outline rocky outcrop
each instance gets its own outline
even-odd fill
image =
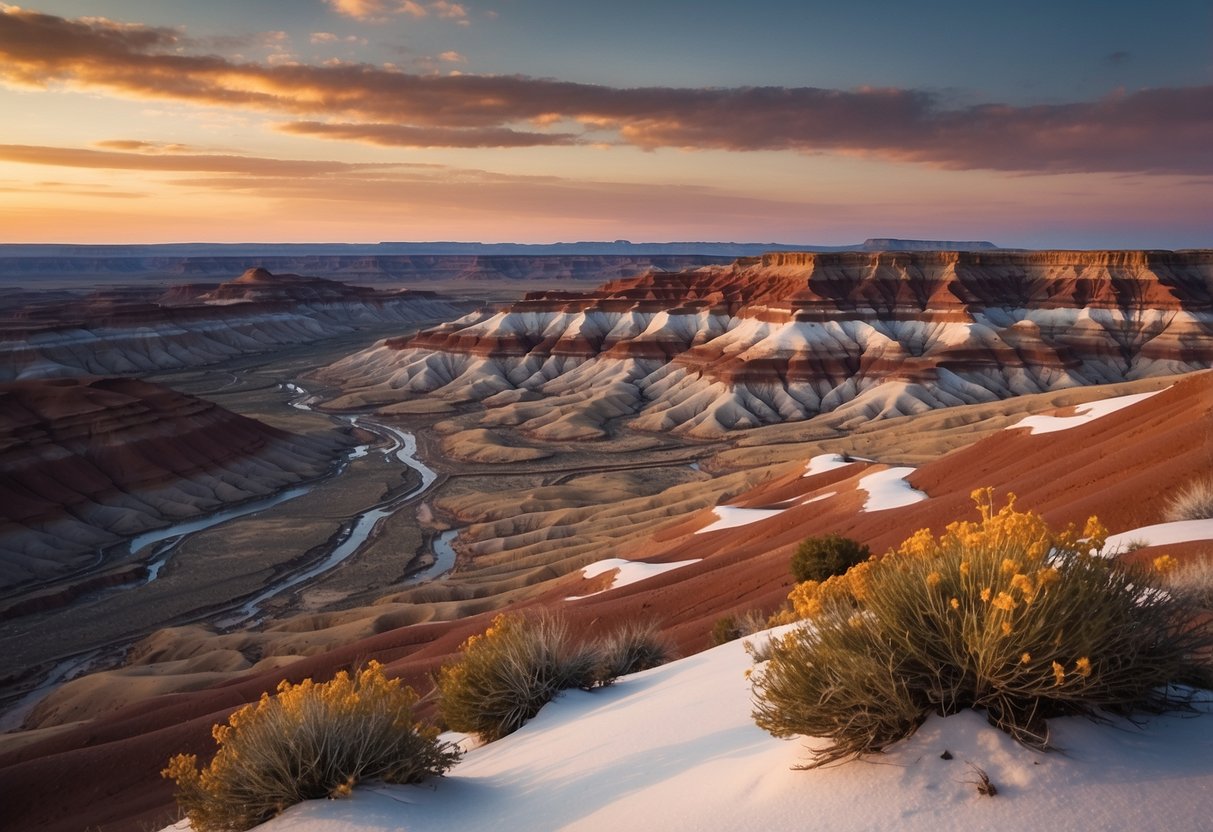
[[[537,438],[561,440],[603,437],[611,420],[626,416],[632,428],[712,438],[725,431],[833,413],[841,428],[864,420],[1069,387],[1179,373],[1213,366],[1213,252],[1116,251],[773,253],[687,272],[657,273],[607,284],[594,293],[537,293],[506,309],[476,313],[407,338],[392,340],[339,362],[322,374],[358,401],[383,404],[425,394],[453,402],[480,401],[488,407],[481,426],[513,426]]]
[[[0,591],[7,591],[95,565],[100,550],[147,530],[275,492],[285,487],[326,473],[338,449],[336,441],[297,436],[231,412],[209,402],[140,380],[111,378],[42,380],[0,384]]]
[[[151,372],[212,363],[242,354],[336,336],[371,326],[426,323],[449,319],[475,306],[423,291],[380,291],[317,278],[272,274],[263,269],[251,269],[238,279],[221,285],[193,284],[167,290],[119,287],[68,300],[58,296],[3,308],[0,323],[0,381],[91,374],[106,375]]]

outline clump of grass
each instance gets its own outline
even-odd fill
[[[711,639],[714,647],[760,631],[770,626],[768,619],[757,610],[752,609],[736,615],[731,614],[723,616],[715,621],[711,633]]]
[[[773,654],[776,642],[774,637],[769,635],[760,639],[748,639],[742,644],[746,652],[750,657],[753,663],[757,665],[770,660]]]
[[[257,826],[303,800],[347,796],[355,784],[368,780],[407,784],[443,774],[457,762],[461,753],[453,745],[438,741],[438,729],[414,723],[411,712],[418,695],[397,680],[384,677],[379,663],[373,662],[353,676],[343,671],[330,681],[319,685],[308,679],[297,685],[281,682],[276,693],[233,712],[226,725],[216,725],[212,732],[219,749],[209,765],[199,770],[196,755],[176,755],[162,774],[176,782],[178,803],[197,832],[232,832]]]
[[[811,766],[877,751],[907,736],[931,713],[950,714],[969,707],[984,710],[990,721],[1030,747],[1048,748],[1047,718],[1057,715],[1161,710],[1182,705],[1168,694],[1168,684],[1200,677],[1199,655],[1213,644],[1213,639],[1183,600],[1160,589],[1157,569],[1122,564],[1090,553],[1102,549],[1106,533],[1093,517],[1082,534],[1072,527],[1056,534],[1037,514],[1016,512],[1012,499],[996,512],[990,489],[975,491],[981,522],[952,523],[938,540],[923,529],[881,560],[862,563],[843,576],[796,587],[792,604],[811,621],[773,644],[771,660],[755,677],[755,722],[776,736],[806,735],[825,739]]]
[[[449,728],[477,735],[483,742],[491,742],[517,730],[563,690],[578,688],[587,690],[612,684],[618,677],[660,665],[669,659],[670,649],[653,623],[632,623],[597,640],[576,644],[564,620],[548,615],[503,614],[496,617],[483,634],[470,637],[461,646],[458,658],[440,668],[436,681],[440,716]]]
[[[604,637],[596,644],[601,658],[597,678],[604,684],[619,677],[662,665],[670,660],[671,652],[669,645],[659,632],[655,623],[650,621],[633,621]]]
[[[484,743],[496,740],[517,730],[562,690],[573,688],[589,689],[607,682],[603,675],[603,659],[596,645],[575,645],[563,620],[548,616],[503,615],[498,615],[483,634],[470,637],[461,647],[459,659],[441,668],[436,679],[441,717],[449,728],[477,735]]]
[[[1213,518],[1213,479],[1207,478],[1191,482],[1175,494],[1169,502],[1165,514],[1167,521],[1172,522]]]
[[[1205,558],[1190,560],[1180,564],[1168,555],[1155,559],[1155,568],[1163,574],[1163,581],[1168,591],[1205,610],[1213,609],[1213,559]],[[1170,561],[1163,561],[1164,557]]]

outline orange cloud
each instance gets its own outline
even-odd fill
[[[468,15],[462,5],[444,0],[435,0],[425,4],[411,0],[326,0],[329,6],[338,13],[361,20],[384,20],[393,15],[407,15],[416,18],[424,18],[432,13],[437,17],[454,20],[464,24]]]
[[[231,155],[185,154],[157,155],[139,152],[9,144],[0,146],[0,161],[73,168],[120,170],[234,173],[251,176],[317,177],[334,174],[411,166],[302,160],[287,160]],[[107,144],[125,145],[126,150],[143,150],[145,143],[118,141]]]
[[[1213,174],[1213,86],[1155,89],[1119,94],[1095,102],[1017,107],[994,104],[947,109],[934,94],[916,90],[867,88],[853,91],[780,87],[627,89],[516,76],[420,75],[366,65],[273,65],[178,52],[183,48],[175,31],[96,19],[68,19],[0,6],[0,81],[28,86],[49,84],[302,117],[287,131],[384,144],[470,147],[569,144],[576,136],[513,129],[520,124],[580,123],[593,133],[586,142],[619,140],[638,147],[847,153],[948,168],[1041,172],[1129,172]],[[399,7],[384,0],[334,0],[350,10]],[[439,2],[420,7],[428,14],[458,15],[459,4]]]
[[[542,133],[519,131],[506,128],[467,128],[417,127],[405,125],[362,123],[324,123],[311,121],[278,124],[275,128],[284,133],[331,139],[359,141],[381,146],[420,147],[446,147],[469,148],[546,146],[579,144],[579,137],[566,133]]]

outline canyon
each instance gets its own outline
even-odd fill
[[[20,732],[0,735],[0,777],[17,823],[51,830],[163,823],[171,813],[170,787],[157,776],[169,752],[208,753],[210,726],[284,679],[322,678],[371,657],[422,690],[436,668],[502,609],[556,608],[589,635],[626,620],[652,619],[683,655],[705,649],[721,616],[765,616],[781,608],[791,586],[788,558],[804,536],[838,531],[883,552],[917,530],[971,515],[970,491],[989,485],[1060,525],[1096,514],[1122,536],[1163,521],[1169,496],[1213,465],[1213,346],[1213,252],[914,251],[787,252],[611,280],[594,291],[536,290],[496,308],[419,294],[415,299],[431,318],[357,325],[314,343],[280,342],[252,351],[126,371],[144,380],[32,379],[16,385],[94,385],[193,402],[209,418],[250,418],[297,449],[315,448],[330,467],[352,452],[361,455],[310,493],[258,516],[214,527],[184,541],[159,581],[92,604],[21,616],[0,634],[18,655],[41,627],[102,632],[113,617],[139,617],[153,604],[173,610],[160,624],[111,632],[121,651],[90,673],[68,673],[27,709]],[[322,305],[335,287],[303,277],[285,281],[251,271],[233,284],[155,290],[166,315],[178,299],[191,315],[240,316],[273,304]],[[234,621],[232,598],[252,598],[264,576],[299,569],[300,552],[330,547],[357,512],[385,503],[401,506],[348,561],[282,593],[255,619]],[[395,431],[410,434],[433,477],[422,491],[400,502],[418,480],[389,458],[400,450]],[[1166,548],[1180,559],[1207,556],[1207,540]],[[240,584],[215,580],[229,569],[247,571]],[[1131,556],[1147,559],[1163,551],[1147,545]]]
[[[0,384],[0,464],[5,472],[0,490],[0,598],[30,591],[28,585],[86,570],[96,561],[95,553],[154,528],[277,491],[328,472],[339,443],[336,438],[296,436],[159,385],[128,378],[67,378]],[[0,615],[14,613],[0,605]]]

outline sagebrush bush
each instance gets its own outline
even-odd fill
[[[597,641],[599,656],[598,681],[604,684],[616,678],[659,666],[669,661],[671,653],[669,645],[661,635],[654,622],[636,621],[627,624]]]
[[[602,674],[603,663],[601,653],[594,645],[575,645],[563,620],[549,616],[529,617],[515,614],[498,616],[483,634],[470,637],[461,645],[459,658],[441,668],[436,679],[441,717],[450,729],[475,734],[486,743],[507,735],[520,727],[561,691],[572,688],[590,688],[609,682]]]
[[[829,577],[843,574],[851,567],[866,560],[871,556],[868,547],[854,540],[835,534],[810,537],[801,542],[792,557],[790,566],[792,574],[797,582],[812,581],[826,581]]]
[[[563,620],[549,615],[504,614],[497,616],[483,634],[472,636],[461,645],[459,657],[440,668],[436,681],[440,716],[449,728],[477,735],[484,743],[496,740],[517,730],[560,692],[572,688],[590,689],[612,684],[619,677],[668,662],[671,650],[653,622],[631,622],[599,639],[576,644]]]
[[[297,685],[281,682],[276,695],[264,694],[259,702],[234,711],[226,725],[216,725],[212,732],[219,749],[209,765],[199,771],[196,755],[176,755],[161,774],[177,783],[176,799],[196,832],[229,832],[253,828],[303,800],[347,795],[355,784],[369,779],[393,783],[415,783],[431,776],[441,776],[457,762],[461,753],[453,745],[438,741],[438,729],[414,723],[411,710],[418,699],[414,691],[383,675],[380,664],[372,662],[354,677],[343,671],[330,681],[319,685],[308,679]]]
[[[776,736],[805,735],[824,739],[812,766],[878,750],[912,733],[927,715],[977,708],[1019,741],[1040,749],[1048,746],[1047,718],[1063,714],[1165,709],[1181,703],[1169,697],[1167,684],[1199,677],[1199,656],[1213,644],[1209,632],[1183,600],[1160,589],[1158,574],[1148,566],[1134,567],[1091,553],[1102,549],[1106,533],[1093,517],[1082,534],[1073,528],[1055,534],[1037,514],[1016,512],[1013,499],[995,512],[990,489],[974,492],[982,520],[951,524],[938,540],[923,529],[881,560],[864,562],[843,576],[798,586],[791,596],[795,608],[811,620],[773,645],[769,663],[755,677],[755,721]]]
[[[1169,502],[1165,514],[1166,520],[1172,522],[1213,518],[1213,479],[1202,479],[1190,483],[1174,495]]]

